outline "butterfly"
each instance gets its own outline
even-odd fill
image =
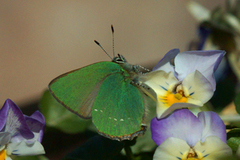
[[[137,65],[130,65],[122,55],[119,54],[111,60],[113,61],[108,61],[98,62],[63,74],[52,80],[49,85],[49,89],[51,93],[64,107],[81,117],[87,119],[92,118],[93,123],[97,129],[99,134],[108,138],[121,141],[124,140],[131,140],[136,136],[144,134],[147,126],[145,125],[147,110],[146,104],[153,99],[148,97],[155,97],[155,92],[140,80],[148,73],[141,72],[142,68],[148,72],[150,71]],[[102,48],[96,40],[95,42]]]

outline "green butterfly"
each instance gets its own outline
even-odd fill
[[[49,85],[49,89],[52,94],[61,104],[74,113],[83,118],[91,118],[99,133],[99,134],[114,140],[131,140],[135,137],[145,132],[146,128],[145,122],[146,116],[146,105],[150,99],[149,96],[155,96],[155,92],[140,80],[148,73],[142,73],[139,66],[129,64],[123,56],[118,54],[118,56],[114,57],[111,62],[105,61],[92,64],[85,67],[68,72],[52,80]]]

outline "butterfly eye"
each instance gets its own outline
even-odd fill
[[[122,55],[118,54],[118,56],[117,57],[113,57],[115,58],[111,61],[118,63],[119,64],[128,62],[126,60]]]

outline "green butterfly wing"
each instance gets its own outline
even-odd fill
[[[98,93],[98,91],[104,79],[108,76],[112,74],[121,72],[122,70],[121,66],[115,63],[106,61],[107,62],[101,62],[95,63],[90,65],[61,75],[50,82],[49,89],[53,96],[63,105],[71,111],[83,118],[91,118],[91,113],[93,104]]]
[[[143,120],[145,116],[145,109],[144,105],[145,105],[142,93],[138,88],[138,87],[131,84],[131,79],[126,78],[123,74],[127,74],[125,70],[124,73],[118,73],[112,74],[106,77],[101,85],[95,100],[92,110],[92,120],[98,131],[101,134],[112,139],[122,140],[127,139],[132,139],[139,134],[144,133],[145,127],[143,124]]]

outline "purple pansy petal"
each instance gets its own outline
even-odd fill
[[[181,110],[177,110],[174,112],[169,116],[163,119],[158,120],[157,118],[153,118],[151,122],[151,126],[152,138],[154,142],[158,145],[159,145],[163,142],[169,137],[175,137],[184,140],[192,147],[201,139],[201,132],[202,134],[203,127],[199,119],[195,116],[187,109],[179,109]]]
[[[34,139],[31,139],[31,141],[34,140],[38,140],[40,142],[42,141],[44,129],[45,125],[45,121],[43,116],[42,115],[39,111],[36,111],[34,114],[29,117],[28,116],[24,116],[27,124],[32,132],[34,133],[35,137]],[[38,119],[33,119],[36,118]],[[43,121],[44,123],[42,123]]]
[[[17,106],[15,103],[10,100],[9,100],[7,104],[9,107],[7,119],[5,128],[5,132],[10,132],[12,136],[12,138],[15,137],[14,141],[15,140],[21,140],[22,138],[29,139],[33,138],[34,136],[34,135],[31,131],[27,125],[24,117],[21,111]]]
[[[188,103],[175,103],[173,104],[166,110],[161,114],[160,119],[164,118],[174,111],[175,110],[185,108],[197,108],[201,107],[201,106]]]
[[[190,73],[195,71],[196,70],[200,71],[203,75],[205,77],[206,77],[211,84],[214,92],[216,85],[215,79],[213,73],[217,68],[225,52],[220,50],[211,50],[209,51],[189,51],[180,53],[176,56],[175,61],[175,71],[177,72],[179,81],[181,81]]]
[[[11,134],[8,132],[0,132],[0,148],[4,145],[5,145],[10,142],[11,138]]]
[[[153,69],[153,71],[158,70],[162,70],[166,72],[167,73],[171,71],[172,72],[175,74],[174,68],[173,64],[172,66],[170,62],[172,58],[173,60],[180,51],[179,49],[173,49],[171,50],[167,53],[165,55],[157,64]]]
[[[42,142],[43,137],[44,133],[44,128],[41,130],[40,130],[37,141]]]
[[[30,117],[34,118],[35,119],[36,119],[43,124],[42,128],[39,132],[38,139],[36,139],[40,142],[42,142],[43,137],[44,133],[45,123],[45,118],[40,111],[35,111]]]
[[[226,53],[225,51],[220,51],[223,53],[219,54],[219,56],[216,61],[214,67],[214,73],[216,71],[221,62],[223,58]]]
[[[2,130],[5,125],[7,118],[9,106],[9,103],[11,103],[11,100],[9,99],[7,99],[4,104],[2,108],[0,110],[0,131],[2,131]]]
[[[206,137],[211,136],[216,136],[220,138],[225,144],[226,142],[226,129],[224,124],[220,117],[219,117],[217,113],[211,111],[207,111],[205,112],[201,112],[198,114],[198,118],[201,122],[203,126],[202,138],[201,140],[202,142],[205,141]]]
[[[34,112],[30,117],[35,119],[42,123],[43,124],[45,124],[45,119],[41,112],[37,110],[37,111]]]
[[[208,101],[213,95],[213,89],[210,82],[197,70],[187,75],[184,79],[182,83],[184,87],[188,90],[188,94],[190,95],[189,99],[192,99],[192,101],[187,103],[191,103],[195,104],[200,105],[197,101],[197,103],[193,103],[194,100],[201,101],[202,103],[202,105]]]
[[[41,142],[43,134],[42,136],[41,134],[41,138],[39,140],[40,133],[42,134],[42,133],[44,129],[44,124],[43,124],[37,120],[30,117],[25,117],[27,125],[28,125],[30,129],[33,133],[34,134],[34,138],[29,140],[33,141],[32,140],[34,141],[37,140]]]

